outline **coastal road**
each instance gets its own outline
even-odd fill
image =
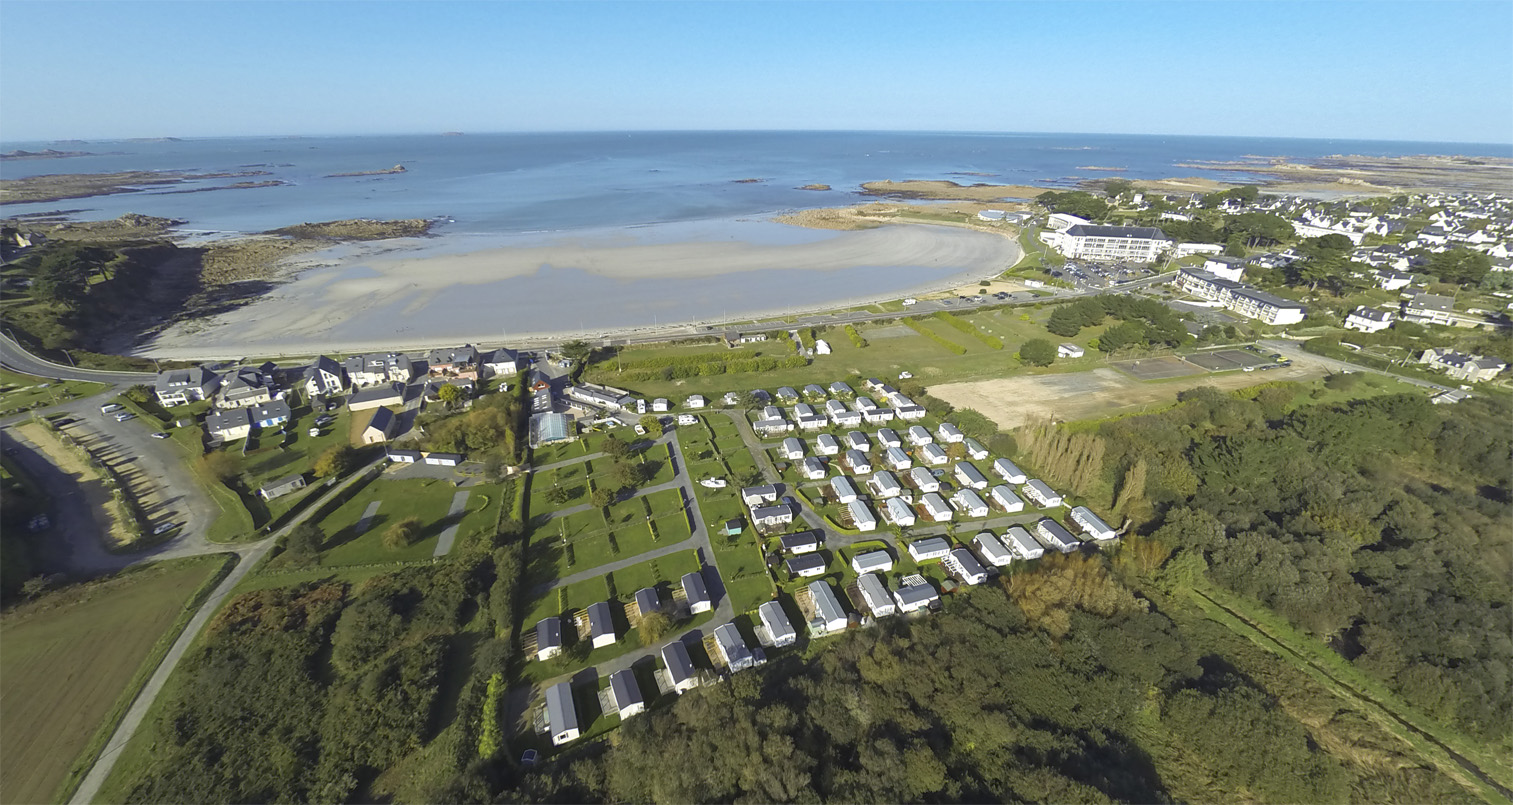
[[[105,371],[62,365],[45,360],[28,352],[9,336],[0,333],[0,366],[22,373],[47,378],[100,382],[115,384],[127,384],[150,383],[156,376],[150,372]]]
[[[1269,339],[1258,342],[1292,360],[1319,364],[1335,371],[1342,371],[1370,373],[1393,378],[1402,382],[1441,392],[1453,390],[1453,387],[1357,364],[1304,351],[1297,343],[1290,341]]]

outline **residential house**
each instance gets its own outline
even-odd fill
[[[876,530],[878,524],[876,518],[867,504],[859,499],[853,499],[847,505],[855,530],[865,532]]]
[[[943,560],[945,567],[958,579],[968,585],[977,585],[987,581],[987,571],[967,549],[958,547],[949,552]]]
[[[392,463],[414,464],[422,461],[423,455],[421,451],[417,450],[398,449],[386,448],[386,459]]]
[[[614,644],[618,638],[616,632],[609,603],[605,602],[598,602],[588,606],[587,613],[590,630],[590,637],[592,648],[598,648],[605,647]]]
[[[303,474],[295,474],[278,480],[264,486],[258,490],[259,497],[269,501],[283,496],[306,486],[306,482]]]
[[[733,623],[727,623],[715,628],[715,634],[717,651],[727,668],[733,673],[748,669],[755,666],[755,658],[736,627]]]
[[[923,467],[914,467],[908,471],[908,478],[914,487],[923,493],[934,493],[940,489],[940,483],[929,470]]]
[[[798,391],[791,387],[784,386],[777,389],[775,396],[777,400],[786,404],[790,404],[799,400],[800,398]]]
[[[560,617],[554,616],[548,616],[537,623],[535,630],[537,639],[537,660],[542,661],[550,659],[560,654],[563,648],[563,641]]]
[[[836,476],[830,480],[830,486],[840,504],[849,504],[858,499],[859,493],[851,479],[844,476]]]
[[[1059,523],[1049,518],[1043,518],[1035,524],[1036,533],[1054,548],[1065,554],[1073,552],[1080,546],[1081,542]]]
[[[830,456],[838,455],[841,449],[840,441],[830,434],[820,434],[816,439],[816,450],[819,454]]]
[[[779,540],[781,551],[788,554],[799,555],[818,551],[821,546],[820,531],[805,531],[782,536]]]
[[[1012,513],[1024,510],[1024,501],[1015,494],[1008,485],[997,485],[991,490],[989,496],[992,503],[1002,508],[1005,512]]]
[[[854,391],[846,382],[837,381],[831,383],[828,388],[829,393],[834,396],[856,396]]]
[[[979,490],[986,489],[989,483],[986,477],[974,466],[965,462],[957,463],[954,469],[955,478],[964,486]]]
[[[397,420],[392,410],[387,408],[379,408],[374,411],[368,424],[361,433],[361,442],[366,445],[386,443],[392,437],[397,426]]]
[[[790,437],[783,440],[780,450],[781,455],[785,458],[791,460],[801,460],[804,456],[804,452],[803,442],[797,438]]]
[[[888,552],[881,550],[876,550],[857,554],[851,560],[852,569],[858,574],[875,572],[880,573],[889,571],[893,568],[894,560]]]
[[[1032,502],[1042,508],[1054,508],[1062,505],[1062,497],[1042,481],[1033,478],[1022,487],[1023,494]]]
[[[1038,559],[1043,555],[1044,549],[1024,527],[1015,525],[1009,528],[1004,535],[1004,544],[1020,558],[1026,560]]]
[[[771,436],[785,433],[793,429],[794,425],[790,423],[785,419],[779,417],[757,420],[752,426],[754,431],[758,434],[764,436]]]
[[[427,357],[428,372],[433,375],[442,375],[478,379],[479,352],[469,344],[456,348],[447,348],[432,350]]]
[[[943,466],[949,463],[949,457],[945,450],[939,444],[927,444],[919,448],[918,453],[922,461],[929,465],[938,466]]]
[[[909,544],[908,550],[912,559],[917,563],[942,559],[948,554],[951,548],[950,542],[940,537],[932,537],[919,540]]]
[[[925,510],[926,518],[936,522],[944,522],[953,519],[953,510],[938,493],[928,493],[923,498],[921,502]]]
[[[823,400],[828,396],[824,388],[816,384],[808,384],[803,389],[803,395],[805,399],[812,401]]]
[[[785,561],[785,567],[790,574],[799,577],[813,577],[823,575],[826,569],[826,561],[820,553],[810,553],[793,557]]]
[[[210,412],[205,421],[207,431],[213,440],[228,441],[245,438],[250,434],[252,424],[247,409],[229,409]]]
[[[990,456],[989,451],[974,439],[968,438],[963,441],[969,458],[975,461],[984,460]]]
[[[1076,524],[1089,536],[1096,540],[1103,541],[1114,539],[1117,535],[1115,531],[1087,507],[1079,506],[1071,509],[1069,513],[1070,519]]]
[[[689,396],[684,403],[685,407],[691,409],[701,409],[707,407],[709,401],[702,395],[695,394]]]
[[[847,450],[842,459],[854,474],[868,474],[872,472],[873,468],[867,455],[859,450]]]
[[[347,398],[347,406],[350,411],[355,412],[389,406],[399,406],[404,405],[404,385],[395,384],[382,384],[361,389],[355,392]]]
[[[518,352],[502,347],[489,352],[479,355],[478,362],[486,377],[504,376],[518,374],[520,367]]]
[[[312,398],[340,394],[345,388],[345,373],[340,363],[330,357],[322,355],[310,366],[303,371],[303,386],[307,396]]]
[[[664,671],[667,679],[674,691],[681,694],[698,686],[699,682],[696,671],[686,645],[680,640],[674,640],[661,649],[660,655],[665,667]]]
[[[665,398],[654,398],[652,405],[652,411],[655,413],[664,413],[670,410],[671,404],[669,400]]]
[[[1507,367],[1506,363],[1495,358],[1455,352],[1448,350],[1428,349],[1420,356],[1420,363],[1436,368],[1443,369],[1448,377],[1467,382],[1490,381]]]
[[[741,489],[741,498],[746,507],[756,507],[768,503],[776,502],[778,498],[778,491],[775,485],[761,485]]]
[[[682,575],[681,584],[690,615],[713,610],[713,603],[706,586],[701,571],[695,571]]]
[[[843,442],[846,448],[853,450],[866,451],[870,449],[869,441],[866,435],[860,431],[853,430],[846,433],[843,438]]]
[[[652,587],[646,587],[637,591],[633,597],[639,616],[643,618],[651,614],[661,612],[661,602],[657,590]]]
[[[927,609],[938,605],[939,597],[934,588],[927,583],[904,585],[894,592],[894,597],[900,612],[907,614]]]
[[[248,368],[240,368],[223,380],[216,403],[218,408],[244,408],[263,404],[272,400],[274,390],[266,378],[256,369]]]
[[[1025,483],[1027,479],[1027,475],[1008,459],[1000,458],[994,461],[992,466],[994,472],[1004,479],[1007,483],[1016,485]]]
[[[1212,256],[1205,259],[1203,269],[1216,276],[1234,282],[1240,282],[1246,265],[1245,260],[1240,258],[1219,256]]]
[[[758,607],[759,618],[769,637],[773,647],[781,647],[793,645],[796,641],[797,634],[778,601],[768,601]]]
[[[900,528],[905,528],[913,526],[917,519],[913,508],[900,497],[892,497],[885,500],[882,515],[891,524]]]
[[[273,400],[273,401],[252,407],[249,412],[249,418],[252,423],[261,428],[268,428],[277,427],[289,421],[292,415],[289,405],[283,400]]]
[[[545,699],[548,729],[553,745],[562,745],[579,737],[580,733],[570,682],[565,681],[548,688]]]
[[[1387,290],[1399,290],[1410,285],[1413,279],[1413,274],[1390,270],[1378,270],[1373,273],[1377,287]]]
[[[989,512],[988,505],[972,490],[963,488],[956,491],[950,501],[951,505],[965,517],[972,518],[983,518],[988,516]]]
[[[1454,301],[1451,297],[1422,293],[1418,293],[1403,303],[1402,317],[1405,321],[1437,324],[1450,326],[1455,324]]]
[[[220,377],[213,372],[200,366],[190,368],[164,371],[159,373],[154,381],[154,390],[160,404],[165,407],[170,407],[211,398],[220,384]]]
[[[810,584],[808,588],[815,606],[815,618],[809,625],[811,632],[817,636],[821,636],[842,631],[849,625],[849,619],[830,585],[823,581],[817,581]]]
[[[868,481],[867,485],[875,497],[884,499],[899,496],[902,492],[902,486],[894,474],[886,470],[877,471]]]
[[[1344,324],[1344,328],[1370,333],[1374,333],[1389,328],[1396,315],[1391,311],[1386,311],[1365,306],[1359,306],[1347,316]]]
[[[621,720],[639,714],[645,710],[646,705],[634,675],[634,670],[624,669],[610,674],[609,679],[609,687],[611,698]]]
[[[810,456],[803,459],[800,469],[801,474],[806,478],[810,480],[823,480],[827,474],[827,469],[825,463],[817,457]]]
[[[415,370],[409,356],[398,353],[373,353],[349,357],[343,364],[349,381],[355,386],[363,387],[388,383],[408,384],[415,376]]]
[[[958,427],[950,423],[941,423],[937,430],[937,435],[941,443],[958,443],[963,441],[965,437]]]
[[[900,447],[889,447],[885,452],[884,457],[884,461],[892,470],[901,471],[909,469],[912,465],[912,459]]]
[[[909,428],[907,434],[910,444],[915,447],[919,447],[934,443],[934,438],[925,427],[916,425]]]
[[[868,572],[859,574],[857,581],[858,587],[863,599],[874,618],[886,617],[895,614],[898,610],[896,604],[890,595],[882,578],[875,573]]]
[[[791,523],[793,519],[793,507],[787,504],[752,508],[751,517],[754,525],[761,527],[769,527]]]
[[[1058,346],[1057,351],[1058,357],[1073,358],[1079,358],[1085,356],[1085,351],[1083,347],[1070,343],[1063,343]]]
[[[896,431],[891,428],[882,428],[877,433],[875,438],[882,447],[901,447],[903,442]]]
[[[978,534],[973,541],[975,547],[984,560],[996,567],[1003,567],[1009,565],[1014,557],[1013,553],[1007,549],[997,537],[990,532],[985,531]]]

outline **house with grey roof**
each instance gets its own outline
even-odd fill
[[[756,659],[733,623],[727,623],[715,628],[716,648],[722,659],[731,672],[738,672],[753,667]]]
[[[243,367],[224,378],[215,405],[221,408],[244,408],[262,404],[272,400],[274,390],[266,377],[257,370]]]
[[[766,631],[770,641],[770,645],[777,647],[789,646],[796,642],[797,634],[778,601],[768,601],[758,607],[759,620]]]
[[[561,745],[579,737],[580,733],[575,705],[570,683],[565,681],[547,688],[545,699],[546,718],[549,734],[554,745]]]
[[[622,720],[644,712],[646,705],[633,671],[629,669],[625,669],[609,674],[609,690],[618,714]]]
[[[201,366],[196,366],[188,369],[179,369],[160,372],[154,380],[154,391],[159,403],[166,408],[211,398],[219,386],[220,378],[217,374]]]
[[[698,686],[699,682],[696,671],[687,648],[680,640],[674,640],[662,648],[659,653],[664,665],[663,673],[670,687],[679,694]]]
[[[321,397],[341,393],[345,388],[345,372],[340,363],[332,358],[322,355],[311,365],[305,368],[302,374],[303,386],[307,395],[311,397]]]
[[[810,584],[807,588],[813,601],[816,615],[809,625],[810,631],[816,636],[822,636],[845,630],[849,624],[849,618],[830,585],[823,581],[817,581]]]
[[[272,500],[286,495],[306,486],[306,482],[303,474],[294,474],[270,483],[260,488],[257,493],[265,500]]]
[[[713,604],[701,572],[696,571],[685,574],[681,579],[681,586],[684,592],[687,605],[690,613],[695,614],[712,610]]]
[[[614,644],[618,638],[614,626],[610,605],[606,602],[599,602],[588,606],[587,615],[589,623],[591,644],[593,648],[600,648]]]
[[[537,645],[537,659],[542,661],[550,659],[558,655],[562,651],[563,645],[561,619],[556,616],[548,616],[537,623],[536,627]]]
[[[1420,363],[1436,368],[1443,369],[1448,377],[1467,382],[1490,381],[1507,368],[1507,364],[1499,359],[1476,355],[1461,353],[1449,350],[1429,349],[1420,356]]]
[[[245,438],[250,435],[252,423],[247,409],[239,408],[235,409],[217,410],[207,415],[205,422],[207,431],[212,439],[218,441],[229,441]]]

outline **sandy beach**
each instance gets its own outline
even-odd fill
[[[526,240],[524,245],[466,251],[442,238],[427,244],[384,241],[300,256],[297,277],[250,305],[209,319],[177,324],[135,352],[163,359],[213,359],[442,346],[461,342],[531,344],[576,337],[623,338],[655,333],[701,332],[704,326],[829,310],[956,287],[970,281],[996,276],[1021,259],[1020,245],[1004,235],[908,223],[852,232],[819,232],[766,222],[734,228],[731,239],[659,242],[655,227],[586,236],[567,234]]]

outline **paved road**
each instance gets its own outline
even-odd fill
[[[1371,373],[1393,378],[1406,383],[1437,391],[1451,391],[1452,387],[1411,377],[1396,374],[1379,369],[1319,355],[1305,351],[1295,342],[1283,340],[1262,340],[1260,344],[1295,361],[1310,362],[1317,363],[1337,371],[1345,371]]]
[[[152,381],[155,375],[149,372],[127,372],[94,370],[56,364],[31,354],[8,336],[0,333],[0,365],[12,370],[37,376],[67,380],[80,380],[129,385]]]
[[[319,510],[321,505],[366,475],[373,465],[384,461],[380,459],[357,470],[342,483],[334,487],[275,534],[254,545],[241,546],[229,551],[239,556],[237,566],[215,589],[179,636],[129,708],[99,756],[70,800],[71,805],[84,805],[93,801],[119,758],[121,752],[138,729],[164,685],[197,637],[229,593],[264,557],[284,534]]]

